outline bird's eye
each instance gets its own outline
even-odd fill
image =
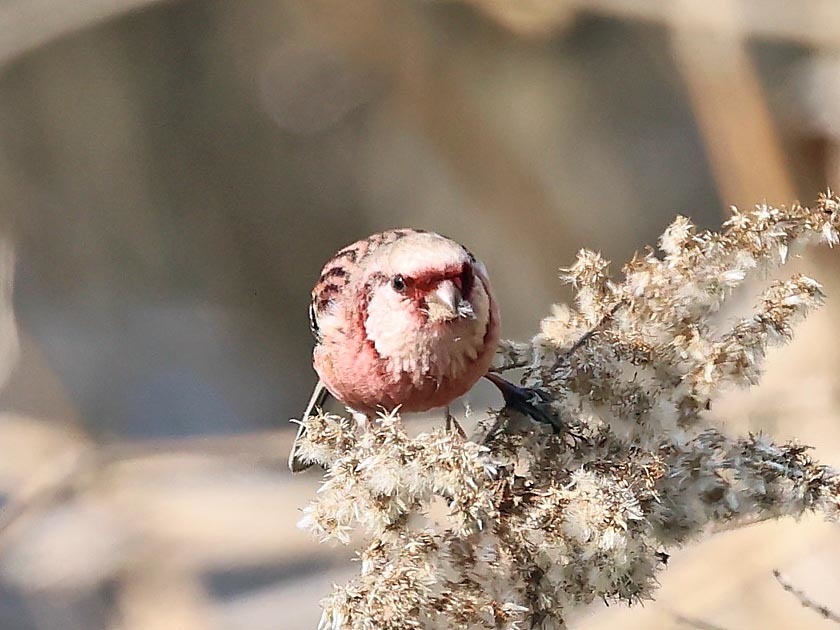
[[[403,292],[406,288],[406,281],[402,275],[397,275],[392,278],[391,283],[393,289],[398,292]]]

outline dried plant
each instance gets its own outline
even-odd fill
[[[341,416],[324,414],[308,419],[302,455],[326,467],[326,480],[300,523],[320,537],[348,543],[355,530],[364,538],[360,575],[323,600],[323,628],[564,628],[570,612],[597,599],[633,604],[651,597],[670,552],[714,524],[816,511],[835,519],[840,511],[840,476],[811,460],[805,446],[775,443],[765,435],[732,438],[713,427],[715,398],[730,384],[751,385],[757,382],[767,346],[790,339],[793,324],[823,299],[819,283],[801,275],[770,285],[753,314],[718,333],[712,319],[732,290],[760,271],[786,262],[790,247],[811,241],[838,244],[840,199],[828,192],[812,208],[759,206],[748,212],[734,211],[721,233],[699,232],[687,219],[679,217],[660,238],[661,258],[652,251],[635,257],[624,269],[624,281],[611,281],[603,257],[585,250],[562,276],[576,289],[576,307],[558,306],[542,323],[541,332],[528,344],[503,343],[499,367],[526,366],[523,383],[546,392],[545,406],[564,427],[558,432],[506,410],[490,414],[473,442],[439,428],[410,439],[396,414],[385,416],[364,431]],[[447,515],[435,523],[434,508],[444,502]]]

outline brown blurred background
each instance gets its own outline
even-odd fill
[[[284,467],[291,436],[287,418],[300,414],[313,383],[306,315],[309,290],[324,260],[341,246],[378,229],[408,225],[436,230],[467,244],[486,261],[500,298],[506,337],[529,339],[552,302],[570,297],[555,276],[581,246],[601,251],[619,267],[635,250],[652,243],[676,213],[689,214],[701,227],[718,227],[729,204],[808,202],[840,176],[840,3],[835,0],[691,0],[663,3],[646,0],[239,0],[5,0],[0,6],[0,218],[17,251],[15,296],[21,358],[2,395],[0,419],[0,486],[6,507],[0,518],[0,628],[4,630],[255,630],[313,628],[319,616],[318,599],[356,570],[351,550],[320,546],[294,525],[318,483],[317,471],[292,479]],[[578,628],[822,628],[831,625],[784,593],[769,572],[778,567],[817,600],[840,609],[840,531],[817,521],[753,524],[674,554],[657,601],[636,609],[597,606],[574,621]],[[802,327],[794,345],[772,354],[769,374],[758,391],[733,393],[719,413],[731,431],[764,430],[815,445],[822,460],[840,466],[837,343],[840,285],[837,254],[823,252],[797,264],[826,283],[830,305]]]

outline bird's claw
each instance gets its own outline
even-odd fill
[[[495,374],[489,373],[484,376],[499,389],[504,399],[506,407],[527,415],[536,421],[551,426],[555,434],[563,432],[569,433],[568,428],[550,409],[551,396],[542,389],[518,386]]]
[[[445,414],[445,424],[446,432],[449,433],[454,429],[457,433],[463,440],[467,440],[467,435],[463,428],[460,424],[454,417],[451,413],[449,408],[447,406]]]

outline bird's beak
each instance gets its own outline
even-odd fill
[[[430,314],[434,319],[447,320],[456,319],[460,317],[470,319],[476,318],[472,305],[468,301],[463,299],[461,292],[457,285],[451,280],[444,280],[430,293],[427,302]]]

